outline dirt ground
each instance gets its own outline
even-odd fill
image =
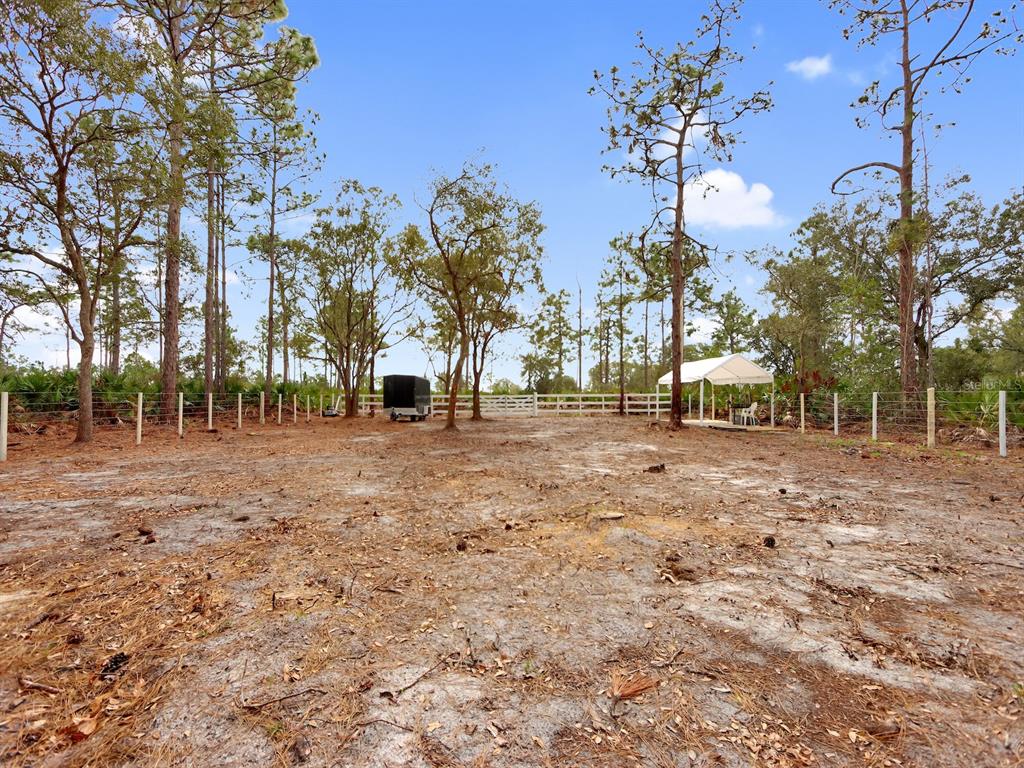
[[[1021,459],[858,443],[784,433],[749,434],[693,428],[674,433],[640,419],[553,417],[466,422],[457,434],[444,433],[438,423],[392,424],[378,418],[171,435],[155,433],[137,448],[129,431],[101,432],[96,445],[81,450],[56,439],[18,446],[0,472],[0,763],[10,766],[142,765],[243,766],[1008,766],[1024,764],[1024,465]]]

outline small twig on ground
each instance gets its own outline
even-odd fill
[[[290,694],[261,702],[257,704],[249,704],[244,702],[239,699],[238,704],[242,708],[250,710],[258,710],[271,704],[277,703],[304,695],[310,693],[314,693],[322,695],[326,693],[324,690],[316,688],[306,688],[306,689]]]
[[[924,581],[928,580],[923,576],[910,568],[909,567],[897,564],[895,568],[906,573],[913,576],[918,579]]]
[[[29,690],[36,690],[51,694],[57,694],[61,693],[61,690],[55,687],[45,684],[37,682],[25,677],[19,677],[18,680],[20,687]]]
[[[357,728],[365,727],[369,725],[380,723],[390,725],[401,730],[411,732],[415,729],[409,726],[383,718],[374,718],[372,719],[365,720],[356,724]]]
[[[429,675],[448,661],[452,656],[458,654],[448,654],[408,684],[394,691],[386,690],[381,691],[379,695],[385,698],[389,698],[395,701],[402,694],[416,685]]]
[[[663,662],[652,662],[651,666],[655,668],[664,668],[673,665],[677,658],[684,652],[685,648],[678,648],[675,652],[669,659]]]
[[[59,618],[59,615],[49,612],[45,612],[26,627],[26,631],[33,629],[48,620]]]

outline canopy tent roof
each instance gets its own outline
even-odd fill
[[[739,354],[685,362],[680,367],[680,382],[689,383],[705,380],[717,385],[746,384],[773,384],[774,378],[771,373]],[[672,370],[658,380],[658,385],[672,385]]]

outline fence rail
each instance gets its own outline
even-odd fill
[[[1005,457],[1011,445],[1024,444],[1024,391],[967,390],[957,391],[930,390],[909,398],[898,392],[818,392],[794,395],[776,392],[770,399],[754,403],[754,412],[762,424],[804,432],[828,430],[838,436],[920,441],[932,447],[938,443],[993,445]],[[166,401],[159,393],[93,392],[94,426],[98,429],[134,427],[137,442],[141,442],[144,431],[156,426],[175,428],[180,436],[188,429],[242,428],[247,424],[296,424],[323,418],[326,408],[342,409],[343,397],[339,392],[328,391],[315,394],[275,395],[268,399],[261,393],[202,396],[180,393]],[[670,394],[666,393],[588,393],[508,395],[480,394],[480,408],[483,416],[597,416],[620,413],[663,420],[670,410]],[[0,394],[0,462],[7,457],[8,434],[27,435],[43,433],[57,425],[76,426],[79,407],[77,399],[46,392],[4,392]],[[688,394],[683,401],[685,418],[692,421],[731,422],[734,411],[751,403],[745,397],[720,393],[705,400],[702,414],[698,398]],[[382,394],[363,394],[358,397],[357,411],[365,416],[384,412]],[[456,417],[468,416],[473,410],[472,395],[460,394],[456,400]],[[433,416],[446,416],[449,403],[448,395],[432,395]]]

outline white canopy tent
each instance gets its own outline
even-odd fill
[[[774,400],[774,378],[773,374],[738,353],[724,356],[686,362],[679,367],[680,383],[689,383],[700,382],[700,423],[704,422],[704,381],[708,381],[713,385],[772,384],[772,400]],[[669,371],[658,380],[656,390],[659,397],[661,385],[672,387],[672,371]],[[772,421],[774,424],[774,407],[772,407]]]

